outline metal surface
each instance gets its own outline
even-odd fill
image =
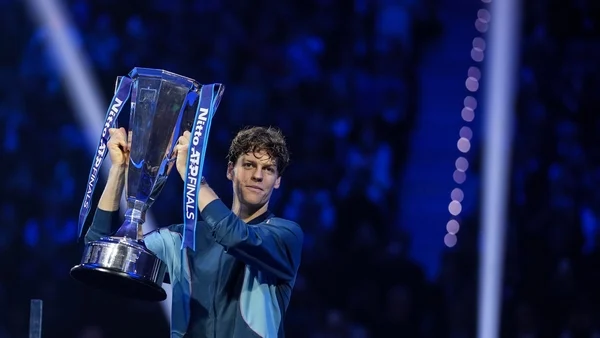
[[[97,241],[91,242],[86,245],[81,263],[71,270],[71,276],[84,283],[125,297],[151,301],[161,301],[166,298],[166,294],[161,285],[164,279],[166,271],[166,265],[155,255],[145,247],[142,241],[137,241],[125,238],[109,237]]]

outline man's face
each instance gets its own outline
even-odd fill
[[[267,155],[265,151],[261,151],[256,153],[242,154],[235,163],[228,163],[227,178],[232,181],[233,185],[234,198],[237,198],[241,205],[256,207],[260,207],[269,201],[273,190],[279,188],[280,184],[280,178],[276,162]]]

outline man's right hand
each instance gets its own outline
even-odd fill
[[[118,210],[121,197],[123,193],[126,169],[129,163],[130,145],[127,140],[128,139],[127,134],[124,128],[111,128],[109,131],[111,137],[107,144],[107,146],[112,164],[104,190],[98,204],[99,209],[110,212]]]
[[[109,129],[110,139],[107,144],[111,161],[113,167],[126,168],[129,161],[130,147],[127,141],[127,134],[124,128],[118,128],[120,129],[114,128]]]

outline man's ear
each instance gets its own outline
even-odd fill
[[[233,180],[234,172],[234,164],[231,162],[229,162],[227,167],[227,171],[226,176],[229,181]]]
[[[278,176],[278,177],[275,182],[274,187],[274,189],[278,189],[280,186],[281,180],[281,176]]]

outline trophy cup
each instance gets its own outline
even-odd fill
[[[70,273],[73,278],[85,284],[112,292],[125,297],[151,301],[161,301],[167,298],[161,286],[166,272],[166,265],[144,245],[142,228],[147,210],[151,207],[163,188],[174,164],[173,149],[179,136],[187,129],[193,133],[189,151],[195,155],[201,154],[201,163],[194,164],[188,157],[188,169],[185,202],[190,192],[198,189],[211,119],[219,104],[224,88],[221,84],[202,85],[192,79],[162,70],[145,68],[135,68],[126,76],[118,77],[115,94],[109,108],[89,177],[85,195],[79,217],[78,234],[80,238],[85,220],[91,208],[91,200],[101,165],[107,153],[108,129],[115,126],[118,116],[131,94],[128,140],[130,144],[130,157],[125,176],[125,190],[127,205],[124,222],[115,234],[86,244],[80,264],[72,268]],[[186,218],[186,243],[192,242],[197,212]],[[190,205],[195,208],[197,202],[195,197]]]

